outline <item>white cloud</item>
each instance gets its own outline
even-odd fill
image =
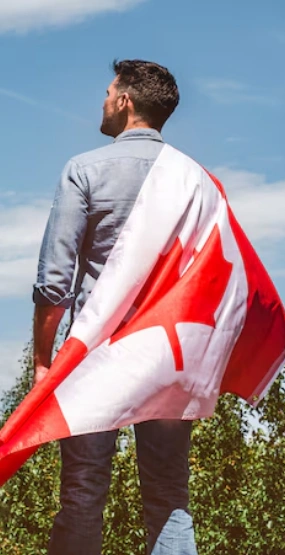
[[[271,274],[272,277],[283,277],[281,278],[285,277],[285,268],[280,268],[282,269],[275,269],[271,270],[270,274]]]
[[[3,391],[8,391],[11,387],[15,385],[16,377],[20,376],[22,372],[21,365],[20,361],[22,357],[25,345],[22,341],[12,340],[8,340],[4,341],[0,341],[0,398]]]
[[[231,206],[239,222],[250,240],[278,290],[284,303],[285,297],[284,281],[285,271],[285,257],[284,253],[285,227],[284,209],[285,203],[285,180],[274,182],[266,179],[264,175],[252,172],[224,167],[216,167],[211,171],[220,179],[224,186]]]
[[[31,292],[32,285],[36,277],[37,259],[40,245],[49,212],[50,202],[39,200],[32,204],[28,204],[7,206],[0,206],[0,235],[1,239],[0,248],[0,297],[22,297]]]
[[[246,84],[238,81],[220,78],[216,78],[212,79],[201,79],[197,81],[197,85],[200,91],[214,101],[221,104],[235,104],[243,102],[260,104],[274,107],[274,106],[279,105],[279,100],[269,91],[264,92],[253,88]]]
[[[225,187],[230,203],[238,219],[251,241],[261,244],[273,243],[281,239],[285,238],[285,220],[284,216],[285,196],[285,180],[271,183],[261,174],[240,170],[233,169],[226,167],[217,167],[212,171],[222,182]]]
[[[221,166],[213,169],[213,173],[221,180],[224,185],[231,205],[240,223],[260,255],[266,254],[271,251],[270,265],[274,268],[274,275],[284,271],[279,263],[279,257],[280,241],[285,241],[285,220],[284,216],[285,196],[285,181],[271,182],[261,174]],[[32,285],[35,280],[39,249],[50,208],[50,203],[45,200],[37,200],[30,204],[12,204],[8,206],[0,206],[0,297],[24,297],[31,294]],[[11,199],[15,202],[15,197]]]
[[[102,12],[113,11],[123,11],[136,5],[146,0],[15,0],[5,1],[0,2],[0,32],[14,31],[19,32],[25,32],[34,29],[50,26],[59,26],[74,23],[78,23],[88,17]]]
[[[37,263],[37,257],[32,258],[28,257],[27,258],[15,259],[11,261],[0,262],[0,297],[22,297],[32,292],[32,284],[36,281]]]
[[[227,144],[228,143],[237,143],[244,142],[247,140],[244,137],[232,136],[228,137],[226,139]]]
[[[18,93],[9,89],[4,88],[0,86],[0,95],[7,97],[18,102],[23,103],[36,108],[66,117],[66,118],[74,120],[85,125],[91,125],[90,121],[81,117],[76,114],[71,113],[60,108],[52,105],[46,104],[42,102]],[[1,27],[1,21],[0,23],[0,29]],[[1,12],[1,6],[0,9]]]
[[[0,191],[0,201],[1,203],[1,199],[10,199],[11,197],[15,197],[16,194],[15,191],[11,190],[7,190],[5,191]]]

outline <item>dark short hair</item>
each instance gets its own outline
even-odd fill
[[[179,102],[179,94],[177,85],[174,76],[164,67],[152,62],[134,59],[136,60],[126,60],[120,61],[114,60],[113,65],[114,72],[118,77],[118,88],[121,90],[125,89],[133,103],[136,114],[153,127],[160,129],[175,109]]]

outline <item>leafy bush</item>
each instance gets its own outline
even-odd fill
[[[285,458],[285,408],[284,376],[281,376],[274,384],[269,394],[258,409],[259,420],[266,424],[266,431],[258,430],[249,437],[248,412],[256,412],[247,410],[233,395],[225,395],[220,398],[215,414],[212,419],[195,422],[192,435],[192,447],[189,458],[192,469],[189,484],[199,555],[210,555],[220,553],[227,555],[285,555],[285,482],[284,478]],[[58,443],[52,443],[41,448],[9,482],[0,490],[0,542],[2,555],[44,555],[53,518],[59,507],[59,477],[60,463]],[[113,476],[104,518],[103,555],[137,555],[145,553],[145,533],[133,435],[131,428],[120,432],[130,439],[126,449],[120,448],[120,435],[118,442],[118,450],[113,462]],[[22,375],[11,390],[5,394],[2,400],[2,424],[15,408],[29,389],[31,381],[31,345],[24,352]]]

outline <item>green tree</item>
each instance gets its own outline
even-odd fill
[[[267,429],[266,433],[257,432],[253,437],[249,445],[249,452],[247,462],[247,478],[249,494],[247,500],[248,529],[251,537],[251,546],[248,553],[254,554],[254,545],[259,545],[259,554],[264,555],[285,555],[285,506],[284,502],[285,496],[285,410],[285,378],[284,371],[274,383],[269,393],[258,407],[257,411],[251,411],[259,416],[261,423],[265,424]]]
[[[59,506],[58,498],[59,474],[59,451],[56,443],[51,443],[42,447],[18,472],[0,491],[0,543],[3,555],[33,555],[46,553],[47,530],[51,527],[52,520]],[[2,403],[2,424],[18,405],[29,390],[32,382],[32,367],[31,344],[25,350],[22,362],[23,371],[21,377],[17,379],[14,387],[3,396]]]
[[[259,429],[249,437],[248,410],[238,399],[231,395],[221,396],[213,418],[196,422],[193,426],[192,447],[189,458],[192,469],[189,484],[192,511],[194,518],[199,555],[209,555],[222,553],[226,555],[285,555],[285,549],[285,475],[285,455],[284,374],[274,384],[269,394],[256,411],[251,410],[266,426],[266,433]],[[41,448],[0,491],[0,543],[2,555],[44,555],[53,518],[59,507],[59,477],[60,465],[58,444],[54,442]],[[113,461],[113,476],[104,518],[104,536],[103,555],[136,555],[145,552],[145,536],[133,433],[129,428],[120,432],[128,436],[129,442],[125,450],[121,448],[121,436],[118,441],[118,449]],[[2,424],[31,387],[31,344],[24,352],[22,374],[12,389],[4,394],[2,401]]]
[[[200,554],[222,553],[229,555],[239,554],[246,535],[243,517],[243,488],[245,477],[244,463],[247,455],[247,445],[245,439],[245,423],[241,403],[233,395],[224,395],[219,401],[213,418],[196,422],[194,426],[192,437],[192,450],[190,456],[190,462],[192,470],[190,480],[190,492],[192,496],[192,503],[197,540]]]
[[[59,508],[59,490],[60,456],[57,442],[53,442],[40,448],[35,454],[0,491],[0,549],[1,555],[45,555],[50,531],[54,517]],[[113,476],[104,517],[104,555],[130,555],[144,553],[145,547],[145,531],[143,526],[142,509],[136,460],[134,439],[131,430],[127,429],[121,432],[121,436],[127,436],[129,440],[127,448],[124,453],[120,448],[120,436],[118,440],[118,449],[113,461]],[[4,394],[2,401],[2,408],[1,427],[30,389],[32,381],[32,345],[30,344],[25,350],[22,362],[22,374],[12,389]]]

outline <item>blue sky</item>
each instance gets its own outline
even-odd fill
[[[31,297],[40,242],[57,181],[63,165],[73,155],[98,147],[109,141],[99,133],[105,91],[112,78],[110,64],[114,58],[140,58],[153,60],[166,66],[176,75],[181,95],[181,104],[164,130],[164,139],[187,153],[216,173],[223,181],[235,212],[271,275],[284,302],[285,300],[285,256],[284,252],[285,226],[285,124],[285,4],[283,0],[241,0],[237,2],[203,0],[196,2],[188,0],[25,0],[11,0],[0,7],[0,141],[1,163],[0,194],[0,391],[11,386],[20,369],[18,360],[24,345],[31,337],[33,307]]]

